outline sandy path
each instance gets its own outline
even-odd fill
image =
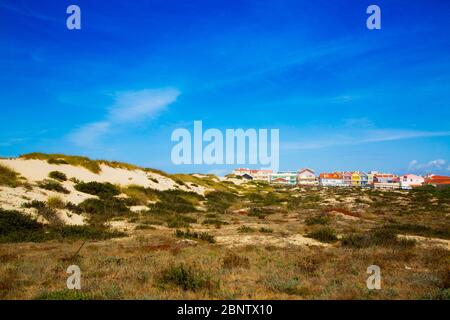
[[[291,245],[296,246],[323,246],[321,247],[329,246],[329,244],[322,243],[313,239],[309,238],[297,234],[286,237],[284,237],[269,235],[237,235],[217,236],[216,240],[218,244],[222,244],[229,247],[252,245],[269,245],[279,247],[286,247]]]

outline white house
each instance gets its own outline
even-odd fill
[[[342,173],[338,172],[333,172],[335,173],[320,173],[319,178],[319,184],[322,186],[328,187],[341,186],[345,186]]]
[[[270,180],[270,175],[272,174],[272,170],[263,170],[265,169],[258,170],[254,170],[246,168],[238,168],[233,170],[233,174],[240,176],[242,176],[245,174],[251,176],[253,180],[264,181],[269,182]]]
[[[270,176],[270,183],[278,184],[295,185],[297,182],[297,173],[295,172],[278,172],[276,173],[272,173]]]
[[[418,187],[422,185],[425,181],[425,180],[423,177],[412,174],[407,174],[400,176],[400,185],[402,189],[411,189],[414,187]]]
[[[302,169],[297,172],[297,183],[300,185],[317,185],[318,183],[317,179],[316,178],[315,173],[312,169],[306,168],[304,169]]]

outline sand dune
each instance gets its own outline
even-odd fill
[[[91,195],[77,191],[74,187],[75,183],[70,181],[71,177],[84,182],[107,182],[121,186],[136,185],[161,191],[172,189],[178,189],[186,191],[191,191],[203,195],[208,189],[202,186],[192,184],[188,182],[184,185],[180,185],[170,178],[159,174],[138,169],[134,170],[130,170],[119,168],[114,168],[104,164],[100,165],[101,171],[97,174],[90,171],[83,167],[64,164],[50,164],[46,161],[42,160],[10,159],[0,159],[0,164],[10,168],[18,173],[30,183],[33,187],[30,191],[22,187],[13,188],[2,186],[0,188],[0,201],[2,209],[11,210],[19,210],[36,217],[43,222],[41,217],[36,216],[36,209],[30,209],[22,208],[23,204],[32,200],[47,201],[49,197],[58,197],[67,202],[78,204],[89,198],[96,197]],[[57,171],[64,173],[67,177],[70,180],[61,183],[70,193],[66,194],[45,190],[38,187],[34,183],[47,179],[50,172]],[[66,210],[58,210],[58,215],[61,221],[67,224],[74,225],[80,225],[84,224],[84,216],[73,214]]]

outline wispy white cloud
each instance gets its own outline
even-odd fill
[[[448,167],[447,165],[447,161],[443,159],[434,159],[436,160],[432,160],[425,163],[421,163],[417,160],[413,160],[409,163],[408,168],[409,170],[417,172],[427,172],[436,171],[441,172],[446,171],[450,171],[450,164]]]
[[[142,121],[155,116],[158,112],[166,107],[171,103],[175,102],[180,93],[178,90],[170,88],[170,89],[155,89],[136,91],[131,91],[120,93],[116,96],[116,101],[110,110],[109,115],[110,121],[123,123],[128,122]]]
[[[174,102],[180,94],[179,90],[172,88],[167,88],[163,89],[150,89],[146,90],[121,92],[115,95],[115,102],[109,109],[105,118],[102,120],[86,124],[77,129],[68,136],[69,140],[76,145],[81,146],[93,146],[100,138],[109,133],[116,128],[125,126],[130,124],[139,123],[156,117],[158,113]]]
[[[320,138],[313,139],[309,138],[302,141],[290,142],[283,144],[282,148],[290,150],[317,149],[337,146],[352,145],[401,140],[428,137],[437,137],[450,136],[450,131],[428,131],[414,130],[392,129],[354,129],[352,130],[342,130],[342,134],[331,133],[329,134],[325,134]]]
[[[99,121],[101,122],[96,122],[84,125],[80,128],[69,135],[70,140],[75,144],[79,146],[86,146],[91,145],[99,139],[102,135],[107,133],[111,127],[111,123],[104,121]]]

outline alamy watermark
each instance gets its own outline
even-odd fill
[[[370,275],[367,279],[366,283],[368,290],[372,290],[376,289],[377,290],[381,289],[381,270],[379,266],[375,265],[370,265],[367,269],[367,274],[371,274]]]
[[[380,30],[381,28],[381,10],[379,6],[377,5],[371,5],[367,8],[366,13],[368,14],[372,14],[367,18],[366,25],[369,30]]]
[[[226,129],[224,132],[218,129],[212,128],[208,129],[203,132],[203,125],[202,121],[194,121],[193,135],[188,129],[183,128],[179,128],[173,131],[171,137],[171,141],[178,142],[172,149],[171,154],[171,159],[173,163],[177,165],[186,164],[188,165],[193,164],[199,165],[204,164],[210,165],[214,164],[218,165],[225,164],[249,164],[267,166],[268,169],[278,171],[279,165],[279,129],[239,129]]]
[[[67,7],[66,12],[67,14],[71,14],[67,17],[66,21],[66,25],[69,30],[80,30],[81,28],[81,10],[79,6],[77,5],[71,5]]]
[[[66,284],[68,289],[71,290],[75,290],[73,289],[80,290],[81,288],[81,270],[79,266],[75,265],[72,265],[67,268],[66,273],[70,274],[70,275],[67,279]]]

